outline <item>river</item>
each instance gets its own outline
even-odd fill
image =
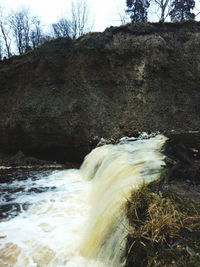
[[[132,191],[137,189],[140,184],[154,180],[158,178],[164,164],[161,149],[166,140],[164,136],[158,135],[150,138],[128,139],[122,139],[118,145],[107,145],[94,149],[86,158],[80,170],[73,169],[65,170],[27,171],[26,175],[18,176],[0,184],[1,195],[0,244],[0,267],[9,266],[21,267],[25,266],[32,267],[58,266],[77,267],[104,267],[111,266],[116,267],[123,266],[125,251],[127,228],[126,216],[124,206]]]

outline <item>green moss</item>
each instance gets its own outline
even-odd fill
[[[183,267],[189,266],[200,267],[200,203],[184,197],[181,197],[174,193],[169,191],[160,191],[161,176],[160,180],[149,185],[144,185],[138,190],[133,192],[131,198],[127,204],[127,215],[129,222],[129,233],[127,237],[127,244],[126,267],[162,266],[178,266]]]

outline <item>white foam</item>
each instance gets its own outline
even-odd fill
[[[0,244],[0,264],[8,264],[12,263],[12,266],[69,266],[78,266],[73,264],[84,261],[83,257],[79,256],[76,248],[80,238],[84,223],[88,213],[88,207],[87,198],[91,184],[87,181],[83,181],[78,170],[70,170],[66,171],[54,171],[48,176],[39,175],[39,179],[34,181],[30,179],[22,181],[16,181],[6,186],[13,187],[25,187],[27,192],[30,188],[55,187],[55,189],[40,193],[23,194],[25,193],[16,194],[15,203],[32,203],[27,211],[23,211],[17,216],[9,220],[0,223],[0,236],[2,236]]]
[[[124,139],[122,144],[114,145],[106,145],[95,149],[87,156],[81,168],[81,172],[77,170],[67,170],[38,173],[36,177],[31,176],[25,180],[16,180],[12,182],[1,184],[1,188],[11,193],[2,197],[2,203],[17,203],[21,208],[21,212],[16,216],[0,222],[0,266],[29,267],[60,267],[64,266],[71,267],[116,267],[123,266],[125,252],[126,222],[126,217],[124,206],[132,191],[144,182],[149,182],[158,178],[159,173],[162,169],[164,156],[160,151],[167,138],[161,135],[147,138],[147,134],[143,134],[145,139]]]

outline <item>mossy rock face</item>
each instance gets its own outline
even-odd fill
[[[129,222],[129,233],[127,237],[127,244],[126,267],[165,266],[167,267],[172,266],[188,267],[189,266],[200,266],[200,203],[190,198],[182,196],[171,190],[166,190],[165,186],[162,186],[162,181],[159,182],[143,186],[138,190],[133,192],[131,199],[127,203],[127,215]]]

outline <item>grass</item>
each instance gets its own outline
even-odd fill
[[[127,203],[126,207],[129,224],[129,233],[127,237],[127,242],[126,267],[137,267],[154,266],[159,267],[163,266],[200,267],[200,203],[192,200],[181,197],[174,193],[158,190],[159,185],[149,185],[144,185],[138,190],[133,192],[131,198]]]

